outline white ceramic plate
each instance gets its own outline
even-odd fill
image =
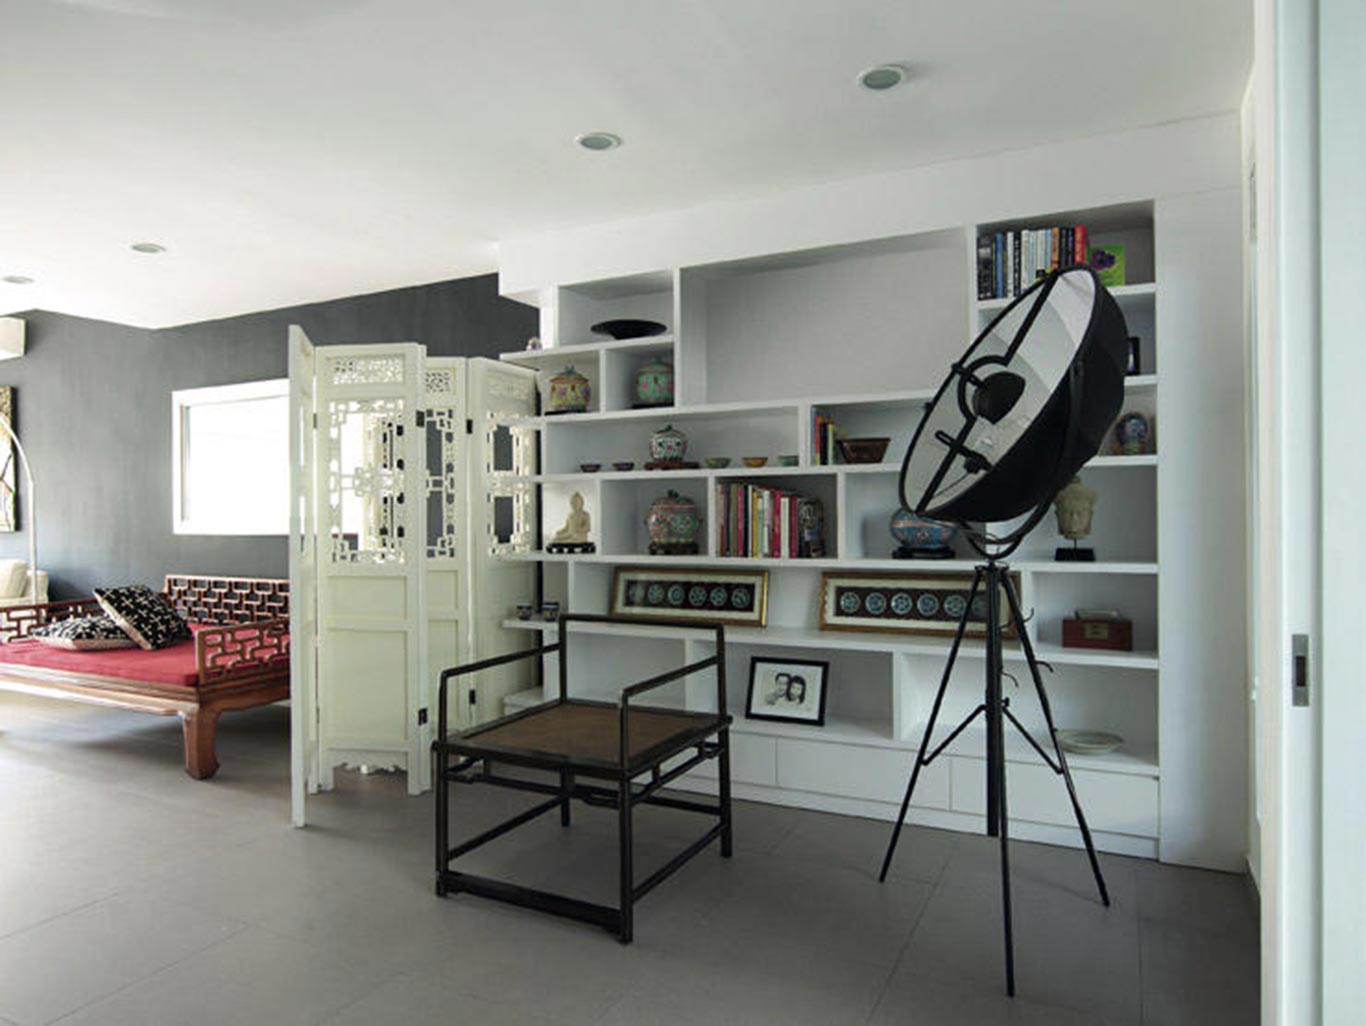
[[[1058,730],[1058,739],[1061,746],[1065,751],[1075,754],[1083,754],[1090,755],[1103,754],[1116,750],[1123,742],[1123,738],[1116,734],[1104,731],[1082,730]]]

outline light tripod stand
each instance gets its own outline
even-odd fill
[[[980,549],[987,560],[975,569],[969,597],[954,634],[947,661],[932,707],[879,875],[880,883],[886,879],[920,772],[938,758],[978,716],[985,718],[986,742],[987,834],[999,838],[1002,887],[1006,985],[1009,996],[1015,996],[1014,959],[1008,842],[1009,832],[1004,741],[1006,720],[1017,729],[1050,768],[1063,777],[1103,904],[1111,904],[1089,830],[1063,750],[1059,743],[1051,709],[1008,565]],[[930,752],[931,741],[960,648],[978,596],[985,587],[985,699]],[[1008,623],[1014,624],[1048,729],[1053,758],[1011,711],[1009,699],[1003,695],[1003,633]],[[1002,598],[1009,611],[1009,621],[1002,620]]]

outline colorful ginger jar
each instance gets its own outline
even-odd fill
[[[1150,432],[1150,426],[1146,417],[1137,412],[1127,412],[1120,417],[1114,428],[1114,434],[1120,453],[1124,455],[1137,455],[1145,453]]]
[[[889,524],[891,534],[900,544],[902,550],[907,553],[926,554],[937,554],[949,550],[957,533],[956,526],[939,521],[918,517],[903,505],[891,517]]]
[[[637,406],[645,407],[673,405],[674,401],[674,369],[670,364],[657,357],[651,357],[637,369],[635,383],[635,402]]]
[[[650,441],[650,452],[652,460],[656,462],[679,462],[683,460],[687,450],[687,436],[670,425],[652,434]]]
[[[656,499],[651,505],[646,521],[650,542],[650,554],[679,553],[695,553],[697,549],[697,538],[701,525],[701,518],[696,502],[671,489],[667,494]]]
[[[547,412],[553,414],[584,412],[588,410],[590,398],[590,384],[586,377],[574,370],[573,366],[567,366],[565,370],[550,378],[547,402]]]

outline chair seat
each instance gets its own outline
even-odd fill
[[[611,704],[570,699],[539,706],[464,733],[450,742],[451,750],[471,754],[496,754],[528,761],[546,760],[574,767],[621,767],[619,706]],[[708,713],[631,708],[628,719],[628,766],[646,765],[712,733],[729,722],[731,717]]]

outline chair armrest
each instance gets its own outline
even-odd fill
[[[492,657],[444,670],[440,673],[438,703],[438,732],[435,744],[439,745],[445,742],[447,730],[447,686],[449,681],[455,677],[488,669],[560,650],[559,642]]]

